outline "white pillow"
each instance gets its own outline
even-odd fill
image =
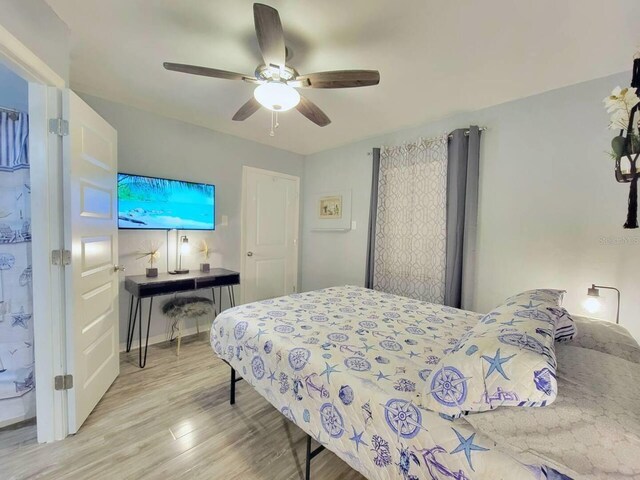
[[[534,290],[511,297],[508,302],[498,307],[481,319],[439,363],[428,378],[422,401],[422,407],[448,415],[456,416],[462,413],[485,411],[501,406],[535,407],[548,405],[556,399],[557,391],[554,340],[556,318],[547,308],[557,306],[561,296],[561,291]]]

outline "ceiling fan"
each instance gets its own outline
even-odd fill
[[[295,108],[307,118],[317,125],[323,127],[331,123],[330,119],[319,107],[299,93],[295,88],[347,88],[377,85],[380,80],[379,72],[374,70],[346,70],[322,72],[300,75],[296,69],[286,64],[287,51],[280,17],[277,9],[256,2],[253,6],[255,29],[264,63],[257,67],[254,75],[248,75],[206,67],[165,62],[163,67],[168,70],[197,75],[233,80],[240,80],[257,85],[253,96],[233,116],[233,121],[242,121],[248,118],[262,106],[276,113],[286,111]]]

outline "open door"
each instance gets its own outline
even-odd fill
[[[69,121],[69,135],[64,137],[63,150],[65,233],[65,247],[70,253],[70,263],[66,271],[66,296],[67,372],[73,376],[73,387],[68,390],[68,412],[69,434],[76,433],[82,424],[119,374],[118,272],[115,266],[118,256],[117,203],[117,133],[113,128],[72,91],[65,90],[63,94],[63,117]]]

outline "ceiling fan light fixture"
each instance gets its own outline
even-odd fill
[[[286,84],[277,82],[267,82],[256,87],[254,94],[255,99],[264,107],[272,111],[283,112],[291,109],[298,105],[300,101],[300,94],[292,87]]]

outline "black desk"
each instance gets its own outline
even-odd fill
[[[240,273],[220,268],[215,268],[208,272],[193,271],[187,274],[174,274],[162,273],[157,277],[149,278],[144,275],[130,276],[125,277],[125,290],[131,294],[129,317],[127,332],[126,352],[130,352],[137,318],[138,322],[139,342],[139,367],[144,369],[146,362],[153,297],[175,293],[192,291],[207,288],[211,288],[214,306],[214,314],[217,314],[215,288],[219,288],[220,304],[222,300],[222,288],[227,286],[230,305],[235,307],[235,296],[232,286],[240,284]],[[144,355],[142,349],[142,298],[150,298],[147,326],[146,339],[144,346]],[[134,308],[134,301],[137,297]]]

